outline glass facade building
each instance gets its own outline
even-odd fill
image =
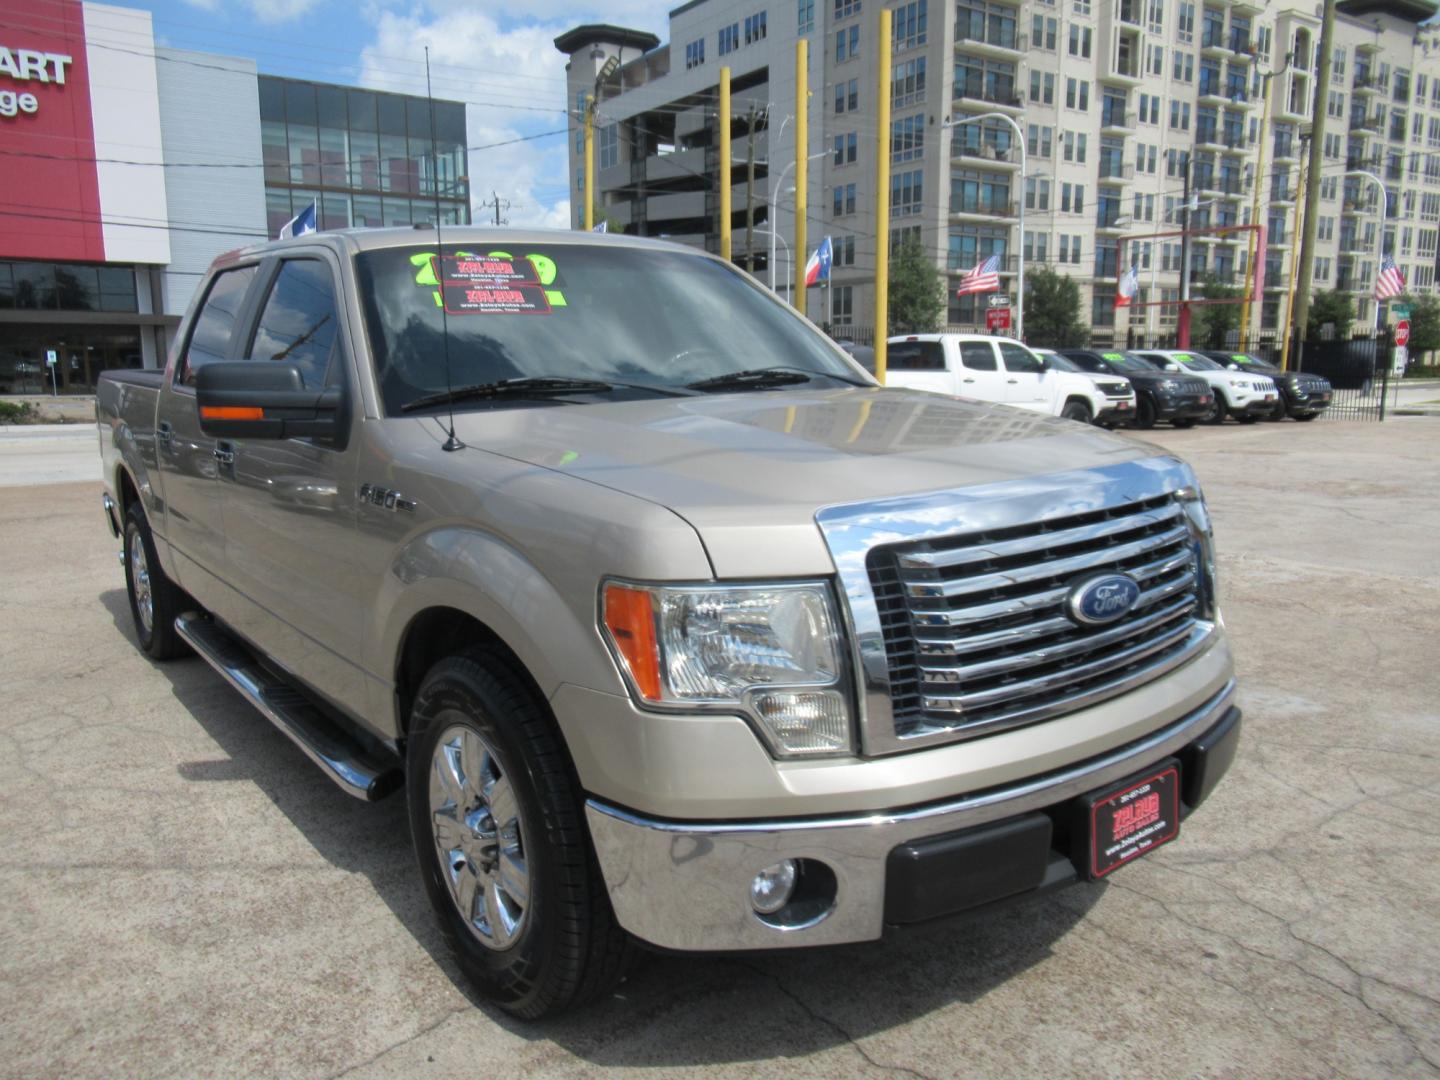
[[[442,224],[470,223],[464,104],[436,100],[433,104],[422,98],[261,75],[258,79],[268,233],[273,237],[288,220],[315,201],[319,229],[408,225],[433,222],[438,214]]]

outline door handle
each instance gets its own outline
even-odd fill
[[[972,384],[975,382],[974,378],[964,378],[962,381],[963,383]]]
[[[1012,379],[1007,379],[1007,384],[1014,385],[1018,383],[1018,380]]]
[[[163,421],[158,425],[157,432],[157,440],[166,451],[170,450],[172,446],[173,434],[173,425],[168,421]]]
[[[235,452],[223,443],[212,451],[214,458],[223,466],[233,466],[235,459]]]

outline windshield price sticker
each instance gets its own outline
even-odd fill
[[[528,258],[515,259],[490,256],[479,257],[463,256],[445,256],[440,259],[442,272],[439,276],[446,286],[499,287],[519,285],[540,285],[541,281],[535,267]]]
[[[444,307],[447,314],[465,315],[476,314],[549,314],[551,310],[544,288],[499,288],[448,283],[443,287]]]
[[[1119,353],[1108,352],[1101,354],[1103,358],[1110,361],[1118,362],[1124,359],[1123,355]]]

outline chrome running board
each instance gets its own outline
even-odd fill
[[[377,801],[403,785],[403,773],[399,761],[366,747],[355,735],[346,731],[340,723],[325,714],[293,686],[269,672],[244,647],[206,615],[190,611],[175,618],[176,632],[205,660],[348,794],[366,801]]]

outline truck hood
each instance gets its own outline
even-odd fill
[[[704,542],[718,577],[830,574],[834,570],[815,522],[816,511],[824,507],[1074,470],[1158,455],[1156,447],[1032,412],[920,391],[861,388],[811,390],[799,389],[469,412],[456,415],[457,435],[469,446],[567,474],[663,505],[690,522]]]

